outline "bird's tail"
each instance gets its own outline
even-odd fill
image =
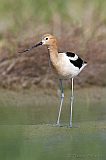
[[[81,68],[80,69],[81,72],[82,70],[87,64],[87,62],[85,60]]]

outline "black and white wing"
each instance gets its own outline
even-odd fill
[[[81,68],[82,67],[86,64],[87,66],[87,62],[83,60],[76,54],[72,52],[66,52],[66,56],[68,57],[70,61],[74,66],[79,68],[80,70]]]

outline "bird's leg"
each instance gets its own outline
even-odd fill
[[[57,121],[57,123],[55,124],[60,125],[60,117],[63,103],[64,99],[64,92],[62,82],[62,80],[60,80],[60,84],[61,94],[61,98],[59,110]]]
[[[72,112],[73,106],[74,94],[73,95],[74,87],[74,79],[72,77],[71,84],[71,96],[70,109],[70,121],[69,125],[72,129]]]

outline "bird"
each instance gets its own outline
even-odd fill
[[[52,70],[53,70],[58,78],[60,83],[61,96],[59,108],[58,115],[56,123],[57,126],[61,126],[60,124],[60,120],[61,114],[64,98],[63,80],[66,79],[70,79],[71,81],[71,89],[70,106],[70,114],[69,127],[72,128],[73,109],[74,93],[74,79],[84,68],[87,64],[87,62],[85,61],[76,54],[77,53],[66,51],[68,52],[59,52],[58,49],[58,44],[57,39],[54,35],[50,34],[45,34],[44,36],[43,34],[41,41],[30,48],[20,52],[20,53],[27,52],[35,48],[36,47],[44,45],[47,46],[49,53],[49,54],[51,65]]]

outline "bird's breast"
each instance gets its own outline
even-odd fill
[[[55,73],[60,77],[64,78],[68,78],[73,76],[73,70],[70,65],[70,63],[69,65],[66,61],[65,63],[64,60],[60,59],[56,62],[52,62],[52,66],[51,64],[53,72]]]

